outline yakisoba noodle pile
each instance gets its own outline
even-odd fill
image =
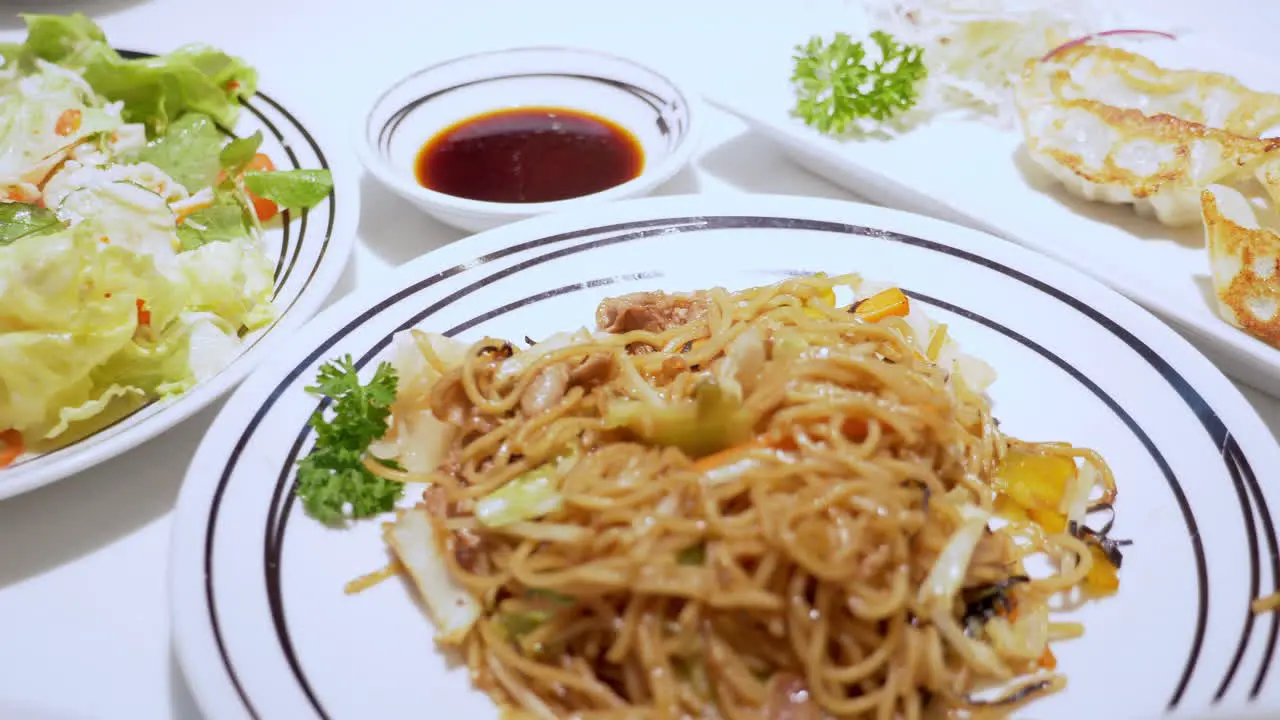
[[[1066,444],[1021,442],[1002,434],[981,391],[994,377],[983,363],[960,354],[944,326],[928,321],[896,287],[872,293],[858,278],[818,276],[735,293],[717,289],[682,296],[646,293],[607,300],[597,310],[598,331],[558,335],[524,350],[494,338],[468,346],[416,331],[401,338],[395,362],[402,376],[391,429],[372,454],[396,459],[403,471],[369,459],[367,467],[386,478],[429,483],[421,503],[387,526],[386,538],[420,589],[439,631],[438,643],[461,651],[478,685],[516,717],[905,718],[1002,715],[1063,685],[1049,643],[1081,633],[1077,625],[1051,622],[1046,602],[1057,593],[1097,597],[1114,591],[1121,544],[1085,524],[1088,514],[1110,510],[1116,487],[1100,456]],[[1030,573],[1024,559],[1047,556],[1044,572]],[[835,292],[850,289],[862,300],[842,307]]]

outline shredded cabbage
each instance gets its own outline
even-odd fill
[[[438,641],[448,644],[460,644],[481,614],[481,605],[474,595],[455,580],[449,570],[445,555],[449,551],[443,540],[447,531],[433,522],[434,518],[421,508],[414,508],[403,512],[396,523],[385,525],[383,536],[411,576],[439,630]]]
[[[533,520],[557,511],[563,507],[563,498],[556,483],[559,463],[549,462],[524,473],[482,498],[476,503],[474,514],[479,522],[490,527],[499,527],[523,521]]]
[[[113,397],[160,397],[181,392],[218,369],[215,360],[230,361],[229,344],[238,348],[237,330],[254,322],[269,299],[270,269],[263,258],[247,253],[221,264],[187,253],[177,256],[177,267],[165,268],[164,258],[101,242],[102,228],[94,222],[85,222],[55,233],[23,238],[0,248],[0,427],[16,429],[33,438],[53,438],[65,431],[72,422],[87,420],[105,410]],[[199,358],[192,337],[199,337]],[[267,284],[249,279],[265,276]],[[221,348],[215,355],[206,351]]]
[[[929,72],[912,115],[920,117],[956,109],[992,119],[1003,125],[1011,125],[1014,115],[1010,93],[1012,78],[1021,72],[1027,60],[1042,56],[1066,41],[1115,26],[1109,6],[1087,0],[868,0],[867,7],[872,27],[888,32],[904,42],[924,47],[923,59]]]
[[[385,436],[370,445],[369,452],[376,457],[395,458],[409,473],[427,473],[443,463],[458,431],[457,427],[435,417],[430,407],[429,394],[432,386],[441,376],[442,370],[461,364],[468,346],[462,342],[434,333],[412,330],[399,332],[394,339],[391,362],[399,379],[396,399],[392,405],[390,426]]]
[[[79,76],[55,65],[38,60],[33,71],[26,73],[10,67],[0,68],[0,187],[22,183],[36,185],[61,162],[70,150],[90,135],[113,131],[123,125],[120,103],[103,103]],[[56,132],[58,117],[68,110],[80,112],[80,126],[66,134]]]
[[[961,522],[947,544],[938,556],[930,573],[921,587],[918,602],[924,607],[949,610],[952,602],[958,594],[969,567],[973,554],[982,538],[991,516],[988,512],[974,505],[962,505],[961,510]]]

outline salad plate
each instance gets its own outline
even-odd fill
[[[102,221],[100,242],[106,247],[116,235],[135,258],[149,254],[148,241],[173,242],[177,253],[155,263],[177,262],[172,289],[191,300],[185,308],[162,309],[161,300],[138,297],[134,347],[127,349],[145,360],[177,346],[172,365],[127,367],[119,354],[96,367],[81,385],[40,388],[41,376],[5,371],[0,387],[6,423],[18,419],[32,422],[22,453],[15,453],[6,427],[5,468],[0,470],[0,499],[17,495],[89,468],[148,441],[210,404],[236,385],[260,360],[280,351],[293,333],[318,309],[335,286],[353,248],[359,205],[355,174],[332,150],[334,145],[320,124],[310,121],[270,87],[237,98],[234,109],[205,105],[226,115],[215,118],[214,145],[203,158],[195,153],[197,133],[214,126],[193,110],[169,119],[167,135],[149,126],[139,157],[183,178],[194,172],[217,171],[219,145],[248,149],[244,160],[266,158],[273,174],[315,183],[305,204],[291,208],[288,196],[261,213],[246,203],[232,221],[214,213],[232,192],[221,170],[214,187],[197,192],[169,188],[180,227],[175,237],[172,226],[150,236],[153,219],[122,200],[119,215],[94,204],[82,215]],[[75,186],[66,195],[134,184],[126,193],[140,189],[142,182],[107,175],[120,169],[104,160],[79,156],[79,177],[67,159],[49,176],[42,189],[16,182],[9,187],[8,201],[43,208],[62,172]],[[64,224],[40,230],[43,236],[6,233],[0,248],[11,271],[41,262],[33,245],[20,249],[23,240],[65,237],[71,247],[88,226],[64,199],[56,216],[46,217]],[[38,16],[59,33],[83,33],[94,52],[113,53],[109,62],[165,64],[167,56],[125,50],[109,51],[95,26],[78,16]],[[93,339],[115,329],[89,323],[69,331],[68,345],[39,360],[50,372],[42,379],[51,384],[71,382],[58,374],[57,354],[93,353]],[[89,394],[93,400],[79,407],[102,411],[79,425],[63,403],[65,432],[47,440],[42,437],[60,411],[55,398],[62,392]],[[116,124],[107,102],[105,114],[91,98],[76,122]],[[25,357],[16,350],[22,318],[3,317],[14,358]],[[105,392],[97,375],[114,362],[124,369]],[[14,104],[18,118],[39,118],[44,109]],[[104,148],[119,142],[139,123],[121,125]],[[241,74],[256,86],[257,73],[247,66],[234,65]],[[5,184],[5,172],[19,166],[0,158],[0,185]],[[55,308],[51,299],[49,312],[75,314],[76,308]],[[47,73],[72,73],[51,64],[42,66]],[[124,103],[125,119],[143,116]],[[203,47],[207,57],[234,59]],[[56,86],[42,97],[58,103]],[[165,328],[160,314],[177,315]],[[97,313],[89,302],[77,310]],[[111,90],[117,95],[129,93],[126,87]],[[251,192],[243,197],[260,202]]]
[[[1229,374],[1272,394],[1280,394],[1280,349],[1225,322],[1219,314],[1203,227],[1198,220],[1183,227],[1169,227],[1135,212],[1132,206],[1087,201],[1071,193],[1029,156],[1019,124],[1013,119],[970,118],[958,113],[940,115],[905,131],[867,138],[836,138],[811,127],[791,113],[797,102],[791,82],[793,50],[778,47],[754,55],[736,78],[718,87],[709,102],[739,117],[803,167],[875,203],[924,214],[983,230],[1049,255],[1095,277],[1173,324]],[[1113,43],[1130,47],[1163,67],[1227,73],[1258,92],[1278,92],[1276,63],[1237,51],[1221,41],[1191,33],[1179,34],[1176,40],[1152,39]],[[862,38],[877,25],[853,12],[844,26],[814,29],[823,38],[838,30]],[[1156,19],[1146,18],[1113,27],[1148,27]],[[802,44],[809,38],[797,37],[792,44]],[[1017,4],[993,2],[988,6]]]
[[[1251,601],[1276,591],[1279,559],[1274,515],[1280,496],[1259,474],[1280,462],[1280,447],[1231,382],[1182,338],[1135,303],[1056,261],[978,231],[894,210],[825,200],[758,196],[717,198],[677,197],[628,201],[559,216],[533,219],[474,236],[409,262],[379,287],[359,292],[324,311],[231,396],[196,453],[178,500],[170,558],[170,604],[177,654],[199,704],[209,717],[414,717],[426,706],[450,717],[499,717],[490,700],[470,687],[465,667],[436,649],[433,628],[410,582],[391,579],[350,595],[346,583],[389,564],[380,525],[390,514],[336,527],[311,519],[296,492],[297,465],[316,441],[308,420],[328,406],[309,391],[322,365],[348,355],[364,379],[392,353],[393,336],[412,327],[461,339],[541,337],[593,324],[597,302],[634,291],[764,286],[794,275],[854,273],[898,286],[950,328],[950,335],[993,368],[997,378],[988,391],[1003,428],[1023,438],[1062,440],[1096,449],[1113,468],[1118,489],[1116,530],[1128,539],[1119,593],[1075,612],[1085,634],[1054,647],[1067,688],[1029,707],[1034,718],[1199,716],[1210,711],[1280,712],[1280,682],[1273,671],[1280,616],[1253,614]]]

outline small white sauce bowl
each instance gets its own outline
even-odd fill
[[[697,98],[664,75],[628,59],[590,50],[561,47],[525,47],[463,56],[415,72],[396,83],[378,97],[360,129],[356,149],[366,169],[388,187],[442,222],[468,231],[477,232],[525,218],[591,204],[642,196],[675,175],[689,160],[696,147],[704,112]],[[427,189],[417,181],[415,166],[421,148],[441,131],[475,116],[508,108],[549,106],[584,111],[610,120],[631,132],[642,147],[645,165],[636,178],[600,192],[552,202],[514,203],[471,200]]]

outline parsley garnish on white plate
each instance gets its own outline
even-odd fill
[[[337,525],[347,520],[363,518],[393,509],[404,488],[404,484],[375,476],[362,463],[370,445],[387,432],[391,404],[395,401],[398,379],[391,363],[380,363],[368,383],[362,385],[351,357],[347,356],[320,367],[315,386],[307,387],[307,391],[333,400],[332,419],[326,419],[323,408],[315,413],[308,422],[318,435],[312,451],[298,464],[296,493],[308,514],[326,524]]]
[[[918,85],[927,75],[922,48],[900,43],[887,33],[876,30],[869,35],[874,47],[870,52],[863,41],[854,41],[847,33],[838,33],[828,42],[817,36],[796,48],[792,81],[797,100],[792,114],[824,134],[841,135],[853,129],[859,120],[883,121],[913,106],[918,100]]]

